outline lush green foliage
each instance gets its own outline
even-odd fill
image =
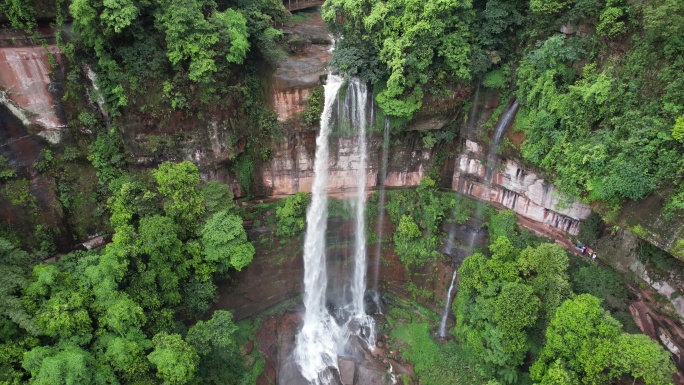
[[[226,211],[220,211],[212,216],[207,222],[201,232],[205,251],[206,259],[219,265],[219,269],[225,269],[231,267],[239,271],[244,267],[250,264],[254,255],[255,250],[252,244],[248,242],[246,233],[242,225],[242,219],[237,216],[228,214]]]
[[[674,257],[666,252],[647,242],[641,242],[638,249],[639,260],[647,266],[650,276],[656,280],[667,280],[669,279],[680,280],[684,278],[684,262]]]
[[[164,208],[167,215],[172,218],[184,229],[192,230],[196,227],[197,219],[203,215],[205,209],[203,203],[204,197],[201,191],[197,188],[200,180],[197,166],[188,161],[176,164],[168,162],[163,163],[159,167],[153,174],[158,186],[159,192],[165,197]]]
[[[407,344],[401,348],[402,357],[413,363],[415,372],[420,378],[420,383],[427,385],[464,385],[485,384],[484,380],[469,367],[464,351],[456,344],[452,342],[440,344],[432,337],[429,323],[410,323],[393,329],[391,333],[392,338],[400,340]]]
[[[287,237],[293,236],[304,230],[306,225],[306,212],[309,201],[309,195],[305,193],[298,193],[285,199],[283,204],[276,209],[277,225],[276,236]]]
[[[469,29],[472,18],[470,11],[472,4],[470,0],[448,0],[433,2],[426,2],[411,0],[392,0],[385,2],[362,0],[349,1],[331,0],[324,5],[324,18],[333,31],[344,36],[337,61],[342,63],[341,69],[353,75],[357,72],[375,82],[383,80],[379,83],[381,90],[377,95],[378,104],[388,116],[411,117],[422,106],[423,87],[429,83],[436,92],[442,91],[453,81],[470,79],[470,52]],[[379,58],[378,62],[364,63],[368,53]]]
[[[390,191],[386,193],[389,200],[385,207],[392,221],[397,227],[394,238],[396,250],[404,264],[423,264],[433,260],[440,255],[436,250],[440,242],[441,231],[439,227],[445,220],[463,223],[468,219],[472,209],[470,202],[463,198],[455,195],[442,193],[437,190],[435,181],[429,177],[425,177],[421,182],[420,186],[414,190]]]
[[[541,244],[535,248],[529,247],[521,251],[504,236],[500,236],[490,245],[491,257],[477,253],[467,258],[458,270],[461,278],[458,296],[454,306],[457,317],[456,335],[470,352],[480,374],[509,383],[515,382],[519,375],[518,370],[540,330],[544,330],[555,310],[571,293],[566,270],[568,263],[567,255],[559,244]]]
[[[594,264],[573,262],[571,287],[568,274],[568,255],[558,243],[544,243],[525,247],[527,241],[516,233],[515,215],[504,211],[490,216],[488,225],[492,241],[489,247],[489,255],[476,253],[465,259],[459,270],[460,282],[458,295],[453,305],[457,322],[454,332],[481,375],[505,383],[517,383],[522,381],[520,367],[531,357],[537,357],[530,371],[532,379],[539,384],[591,384],[608,383],[612,379],[641,379],[650,384],[669,384],[673,367],[665,350],[647,336],[628,334],[622,331],[622,325],[601,307],[600,300],[589,294],[574,295],[571,288],[580,293],[590,293],[601,297],[606,306],[628,322],[628,330],[638,332],[627,309],[630,303],[625,281],[619,274]],[[505,231],[510,231],[522,249],[506,237]]]
[[[400,357],[413,363],[415,374],[419,377],[411,379],[427,385],[485,385],[488,381],[476,372],[466,356],[470,353],[452,340],[446,341],[435,341],[433,325],[439,321],[440,316],[410,299],[398,297],[388,293],[385,297],[391,305],[386,314],[386,323],[380,327],[388,327],[390,339],[387,349],[393,355],[393,350],[397,351]],[[404,376],[404,383],[412,383]]]
[[[630,300],[625,277],[619,273],[594,263],[587,263],[583,261],[578,263],[569,270],[573,291],[578,294],[588,293],[601,300],[602,306],[611,312],[612,316],[619,321],[627,332],[634,333],[640,332],[629,310],[632,300]]]
[[[90,146],[88,159],[93,165],[97,171],[98,179],[101,186],[108,188],[110,182],[115,179],[123,175],[124,170],[126,163],[122,148],[123,144],[120,134],[117,130],[113,129],[107,132],[103,132],[99,134],[95,142]]]
[[[306,124],[310,126],[320,121],[321,115],[323,108],[324,100],[323,87],[318,87],[313,89],[312,89],[306,101],[306,107],[303,112],[303,117]]]
[[[251,261],[254,249],[248,241],[240,218],[222,211],[215,214],[202,227],[201,239],[195,231],[201,222],[204,200],[198,186],[200,174],[194,165],[187,163],[164,163],[147,178],[140,179],[129,177],[115,179],[110,185],[113,191],[109,204],[114,235],[112,242],[99,252],[78,252],[67,255],[56,262],[39,264],[34,267],[35,259],[0,238],[0,261],[8,283],[4,281],[0,309],[0,364],[3,370],[0,378],[12,384],[29,381],[40,384],[194,383],[238,383],[254,375],[245,371],[245,364],[235,345],[232,334],[236,329],[229,312],[215,312],[211,320],[198,322],[188,330],[181,322],[200,317],[216,297],[215,279],[229,268],[242,268]]]
[[[74,0],[69,6],[76,34],[73,44],[65,49],[66,53],[87,57],[94,57],[98,84],[108,108],[116,114],[119,108],[127,106],[132,96],[143,96],[151,83],[158,89],[163,83],[164,93],[171,96],[171,104],[176,108],[188,107],[191,102],[181,95],[175,95],[173,89],[182,89],[191,84],[202,84],[199,90],[200,100],[209,101],[212,95],[226,94],[226,90],[218,88],[214,85],[217,81],[229,79],[235,74],[236,66],[245,63],[250,52],[254,58],[276,59],[279,55],[275,42],[283,33],[273,28],[273,18],[284,19],[286,12],[281,3],[270,1],[243,1],[229,5],[211,0],[182,1],[174,0],[154,2],[128,0],[120,1],[96,1]]]
[[[4,156],[0,155],[0,180],[4,181],[8,179],[12,178],[16,176],[16,172],[11,167],[10,168],[7,160]]]
[[[654,341],[644,335],[635,335],[621,332],[621,325],[604,310],[600,306],[599,300],[588,294],[583,294],[562,304],[558,309],[546,331],[546,342],[537,360],[531,369],[532,378],[543,383],[551,383],[560,373],[570,381],[565,383],[608,383],[612,379],[617,379],[627,375],[635,379],[642,379],[647,384],[671,384],[671,376],[674,371],[674,367],[667,352]]]
[[[25,309],[21,301],[21,295],[23,290],[28,286],[30,279],[33,266],[37,263],[37,259],[31,256],[23,250],[17,248],[8,241],[0,237],[0,270],[4,273],[0,277],[0,326],[0,336],[4,341],[20,333],[17,327],[34,336],[40,335],[40,331]]]
[[[213,180],[205,182],[199,187],[204,197],[205,211],[206,215],[212,215],[220,211],[226,211],[229,213],[237,213],[239,210],[233,199],[233,195],[229,186],[226,185]]]
[[[684,14],[684,7],[669,1],[638,3],[610,0],[602,10],[586,1],[576,3],[560,1],[546,2],[529,2],[533,11],[543,13],[567,12],[569,18],[582,4],[597,23],[597,33],[608,39],[618,39],[631,32],[633,42],[617,55],[610,44],[598,44],[590,39],[567,38],[556,33],[526,52],[517,71],[518,98],[522,105],[516,124],[527,136],[521,149],[524,158],[553,172],[556,184],[566,193],[584,198],[588,201],[604,201],[615,207],[627,199],[636,200],[644,197],[660,187],[680,183],[684,149],[678,140],[677,119],[684,110],[682,63],[679,53],[683,48],[680,23],[673,21]],[[644,28],[636,34],[634,27]],[[636,15],[643,15],[641,22]],[[672,208],[677,209],[676,200]]]
[[[11,26],[15,28],[23,28],[31,31],[36,25],[36,20],[35,9],[31,0],[2,0],[0,3],[0,14],[10,21]]]
[[[588,217],[581,221],[580,230],[577,237],[582,243],[590,245],[599,237],[603,229],[605,224],[598,213],[592,212]]]

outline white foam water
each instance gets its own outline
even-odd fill
[[[340,333],[339,328],[325,306],[325,295],[327,284],[325,245],[325,235],[327,224],[327,200],[329,148],[328,144],[333,106],[343,81],[341,77],[329,74],[324,89],[325,100],[320,122],[320,131],[316,141],[315,166],[311,202],[306,214],[307,224],[304,247],[304,289],[303,300],[305,307],[304,323],[296,338],[295,360],[304,378],[311,383],[327,384],[333,379],[328,377],[329,373],[326,368],[333,367],[337,368],[337,340]]]

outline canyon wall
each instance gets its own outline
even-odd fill
[[[56,80],[63,68],[62,56],[56,45],[37,46],[16,36],[6,36],[0,32],[0,90],[0,103],[10,110],[26,126],[30,126],[35,129],[35,133],[53,143],[58,143],[62,133],[66,126],[66,120],[60,104],[60,100],[63,91],[61,82]]]

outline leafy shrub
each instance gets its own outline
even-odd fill
[[[113,180],[123,175],[126,164],[125,157],[123,153],[123,142],[119,132],[115,129],[99,134],[95,142],[90,146],[89,151],[88,159],[93,165],[97,171],[98,180],[100,185],[108,188],[109,183]]]
[[[248,241],[246,233],[242,225],[242,219],[225,211],[221,211],[212,215],[205,225],[202,230],[202,241],[205,247],[205,254],[208,261],[219,264],[219,271],[224,270],[229,266],[239,271],[244,267],[250,264],[254,256],[255,250],[252,244]]]
[[[284,204],[276,209],[277,225],[276,235],[280,237],[288,237],[296,235],[305,229],[306,223],[306,211],[310,197],[304,193],[300,192],[285,199]]]
[[[638,333],[639,330],[631,316],[629,309],[631,302],[629,298],[629,292],[626,285],[627,283],[624,276],[613,270],[596,264],[588,264],[585,262],[568,272],[571,279],[573,291],[578,294],[590,294],[600,299],[603,305],[612,313],[614,317],[620,321],[626,331],[632,333]]]
[[[404,215],[401,219],[394,235],[394,240],[396,251],[405,265],[415,264],[420,265],[437,258],[439,254],[436,250],[438,242],[438,238],[434,235],[424,236],[412,217]]]
[[[385,207],[390,218],[397,227],[394,237],[396,250],[403,262],[407,264],[422,264],[433,260],[440,255],[436,250],[440,240],[440,225],[446,220],[454,220],[462,224],[472,213],[472,206],[464,202],[464,198],[438,191],[435,180],[426,175],[415,190],[388,191],[386,196],[389,200]]]
[[[92,113],[84,111],[80,113],[79,112],[78,119],[82,124],[83,124],[88,127],[92,127],[96,125],[97,123],[97,119]]]
[[[495,211],[490,217],[487,223],[487,226],[490,240],[495,240],[502,236],[513,238],[518,233],[517,218],[515,211],[511,210]]]
[[[237,174],[237,178],[239,182],[242,187],[246,192],[248,196],[252,196],[252,184],[255,174],[255,166],[254,161],[251,156],[252,155],[251,151],[247,151],[247,152],[240,154],[233,164],[232,170]]]
[[[200,188],[204,195],[205,201],[206,214],[211,215],[220,211],[226,211],[230,213],[234,213],[238,211],[238,208],[233,200],[233,196],[229,186],[218,182],[214,180],[210,180],[203,184]]]
[[[484,385],[487,381],[475,372],[467,359],[469,352],[464,351],[460,346],[450,341],[443,344],[438,343],[431,335],[431,325],[427,323],[410,323],[391,330],[392,339],[407,343],[400,351],[403,358],[415,363],[415,372],[420,378],[420,383],[427,385]]]
[[[510,76],[510,67],[505,66],[490,72],[485,75],[482,84],[486,87],[496,89],[502,89],[506,88],[507,82]]]
[[[50,167],[54,165],[55,158],[52,154],[51,150],[47,149],[43,149],[40,154],[38,160],[34,164],[35,169],[41,172],[47,172]]]
[[[16,176],[16,172],[11,168],[8,161],[4,156],[0,155],[0,181],[3,181],[12,178]]]
[[[669,279],[672,275],[683,274],[684,270],[684,263],[674,257],[661,249],[643,240],[638,250],[639,259],[649,268],[649,273],[653,279],[659,280],[662,279]]]
[[[306,102],[306,107],[303,112],[303,117],[306,124],[310,126],[316,123],[320,120],[324,102],[324,96],[322,87],[317,87],[312,89]]]
[[[672,137],[677,140],[681,142],[684,142],[684,115],[678,117],[674,126],[673,125],[672,133]]]

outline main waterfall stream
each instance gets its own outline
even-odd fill
[[[327,377],[319,378],[319,374],[330,366],[337,367],[336,356],[336,337],[339,333],[339,329],[325,306],[325,295],[327,284],[325,249],[325,234],[327,226],[327,197],[329,152],[328,143],[333,106],[340,88],[343,82],[342,78],[329,74],[324,90],[325,101],[320,123],[320,132],[316,141],[315,164],[315,176],[313,181],[311,202],[306,214],[307,224],[304,248],[304,267],[305,267],[303,300],[305,308],[302,328],[296,337],[295,358],[304,378],[311,382],[327,383],[333,378]]]
[[[311,203],[307,211],[307,224],[304,248],[304,300],[305,310],[302,328],[296,336],[295,359],[303,377],[312,384],[328,384],[333,382],[338,365],[337,358],[346,351],[350,336],[355,335],[371,349],[375,342],[374,320],[365,313],[364,300],[366,285],[367,262],[365,214],[366,200],[366,166],[367,162],[366,129],[368,123],[369,93],[366,85],[356,79],[350,80],[344,98],[344,103],[340,106],[337,95],[345,80],[330,73],[324,89],[325,99],[316,146]],[[356,190],[352,203],[354,219],[354,241],[353,268],[349,290],[351,298],[344,298],[346,290],[337,291],[337,295],[343,297],[332,300],[326,297],[328,283],[326,265],[327,194],[329,171],[329,136],[334,127],[343,132],[345,127],[356,133],[356,149],[350,171],[355,172]],[[328,302],[336,304],[335,317],[325,308]],[[337,117],[332,113],[337,110]]]

